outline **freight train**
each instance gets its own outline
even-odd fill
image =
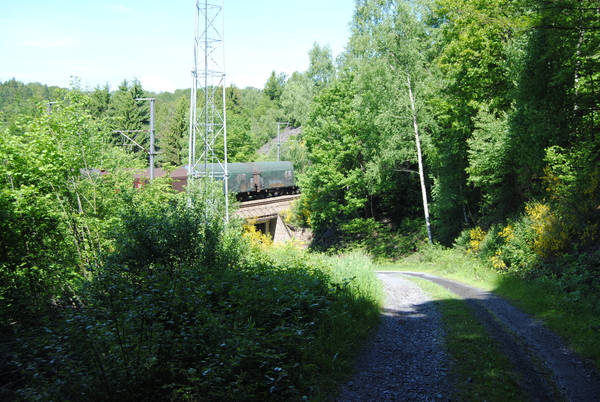
[[[294,170],[291,162],[284,161],[280,162],[227,163],[228,178],[227,183],[227,191],[236,193],[237,199],[241,201],[263,198],[270,196],[293,194],[299,193],[299,189],[295,182]],[[173,180],[172,185],[175,190],[184,191],[188,183],[189,173],[188,166],[171,171],[170,176]],[[224,175],[222,166],[218,164],[202,164],[197,166],[193,176],[198,177],[202,176],[201,168],[213,173],[215,177],[222,179]],[[134,187],[142,187],[148,180],[148,170],[134,176]],[[161,169],[154,169],[154,178],[163,176],[167,173]]]

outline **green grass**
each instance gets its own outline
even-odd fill
[[[497,347],[497,342],[490,337],[485,328],[473,315],[471,309],[465,301],[440,286],[419,278],[412,278],[424,290],[429,294],[436,303],[441,313],[444,326],[446,347],[453,360],[452,373],[457,385],[455,394],[450,396],[452,400],[463,401],[523,401],[527,399],[518,385],[518,376],[514,373],[512,363],[508,357]]]
[[[420,252],[412,255],[399,262],[377,266],[377,270],[398,270],[424,272],[440,276],[491,291],[505,298],[529,314],[543,321],[547,327],[565,338],[571,347],[582,356],[591,359],[600,369],[600,303],[596,293],[583,286],[567,286],[555,277],[546,276],[535,279],[528,279],[499,273],[491,269],[474,257],[469,256],[459,249],[446,249],[439,247],[429,247]]]
[[[340,384],[348,380],[353,372],[355,359],[367,337],[378,327],[384,294],[381,284],[376,278],[374,265],[371,259],[362,252],[354,252],[339,256],[331,256],[309,253],[289,245],[282,247],[274,247],[268,253],[277,263],[294,265],[301,262],[307,266],[325,273],[330,279],[333,286],[332,292],[338,295],[336,301],[330,304],[327,311],[327,318],[321,321],[315,335],[316,342],[305,353],[306,358],[315,368],[315,375],[313,379],[315,386],[311,401],[329,400]]]
[[[421,252],[412,254],[397,262],[378,265],[376,270],[405,271],[423,272],[441,276],[474,286],[487,290],[494,290],[500,277],[497,273],[489,269],[480,262],[474,258],[470,258],[461,251],[454,249],[447,249],[437,246],[426,246]]]
[[[384,293],[381,283],[373,273],[376,267],[377,267],[368,256],[361,252],[356,251],[340,256],[328,257],[327,260],[331,266],[331,276],[333,280],[341,283],[346,281],[353,290],[353,293],[377,301],[381,303],[384,298]]]
[[[576,290],[571,292],[565,292],[557,281],[550,278],[539,278],[535,280],[525,281],[519,278],[511,277],[504,277],[499,280],[494,292],[504,297],[525,311],[541,319],[545,325],[566,339],[574,350],[582,356],[589,358],[600,368],[600,306],[597,293],[590,293]]]

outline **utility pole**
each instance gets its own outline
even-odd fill
[[[52,105],[57,103],[59,102],[48,101],[47,104],[47,112],[49,116],[52,112],[53,107]]]
[[[290,123],[286,122],[277,122],[278,133],[277,148],[277,160],[279,163],[280,159],[280,147],[281,143],[280,138],[280,125],[285,124],[286,126]]]
[[[123,146],[135,146],[149,154],[149,176],[150,180],[154,180],[154,167],[155,169],[154,157],[157,153],[155,151],[154,118],[154,112],[155,98],[135,98],[136,101],[150,101],[150,130],[116,130],[112,132],[121,134],[124,138]],[[148,131],[149,131],[149,140],[150,142],[149,149],[144,148],[141,144],[136,141],[138,133]]]
[[[135,98],[135,100],[142,101],[150,101],[150,128],[149,133],[150,139],[149,160],[149,174],[150,180],[154,180],[154,171],[155,165],[154,161],[155,151],[155,142],[154,119],[154,114],[155,98]]]

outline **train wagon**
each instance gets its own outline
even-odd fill
[[[234,192],[239,200],[262,198],[275,195],[294,194],[299,192],[295,179],[293,166],[291,162],[284,161],[280,162],[227,163],[228,177],[228,192]],[[188,167],[184,166],[171,172],[170,176],[173,180],[173,188],[178,191],[184,191],[189,176]],[[204,174],[199,168],[214,172],[216,179],[223,179],[223,167],[218,164],[197,165],[194,176],[200,177]],[[136,187],[143,185],[148,179],[148,170],[135,175],[134,183]],[[155,169],[154,176],[160,177],[166,174],[162,169]]]

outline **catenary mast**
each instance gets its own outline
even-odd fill
[[[225,88],[224,43],[223,39],[224,23],[223,0],[196,0],[194,47],[194,63],[192,73],[193,82],[191,89],[190,112],[189,153],[188,162],[190,183],[196,178],[207,176],[224,181],[224,189],[228,188],[226,117]],[[228,197],[225,195],[225,203],[226,219],[228,219]]]

